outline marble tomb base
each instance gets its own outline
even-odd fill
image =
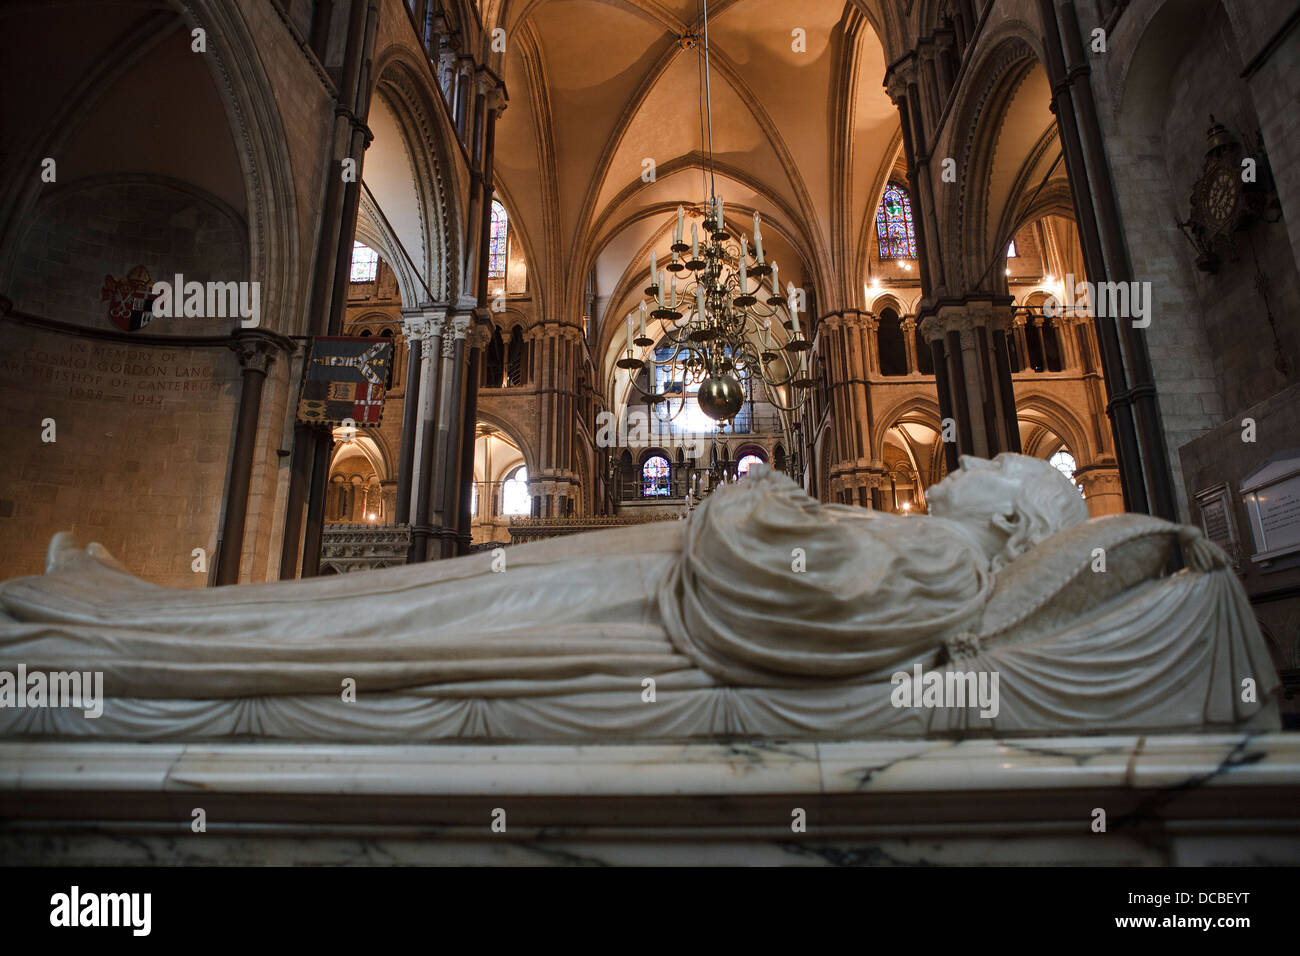
[[[917,864],[1255,865],[1300,863],[1300,734],[1233,734],[854,742],[741,742],[611,745],[382,745],[251,743],[0,742],[0,860],[9,864],[509,864],[513,865],[692,864],[882,865]],[[190,829],[196,807],[206,814],[206,833]],[[1106,832],[1093,832],[1096,808],[1106,811]],[[802,809],[807,832],[791,830]],[[505,832],[494,832],[493,824],[505,811]]]

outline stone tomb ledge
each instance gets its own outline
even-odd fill
[[[0,860],[12,864],[286,864],[290,863],[433,864],[955,864],[1056,863],[1130,865],[1300,863],[1300,734],[1236,734],[888,742],[739,742],[613,745],[368,745],[265,743],[168,743],[0,742]],[[207,832],[190,829],[196,807],[206,812]],[[1092,832],[1096,808],[1106,812],[1106,833]],[[493,813],[505,810],[506,832],[492,832]],[[807,832],[792,832],[795,810],[806,814]]]

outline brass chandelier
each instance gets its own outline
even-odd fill
[[[814,382],[807,372],[807,352],[811,347],[799,323],[800,293],[791,284],[782,292],[777,264],[765,262],[760,213],[753,213],[753,254],[747,234],[737,238],[729,231],[723,199],[717,195],[714,181],[709,70],[707,0],[701,0],[703,29],[701,134],[708,157],[707,182],[708,200],[692,212],[691,242],[684,241],[686,208],[678,206],[670,262],[659,270],[655,251],[650,252],[650,278],[634,335],[633,314],[627,316],[627,349],[617,366],[633,373],[632,383],[661,421],[672,421],[688,402],[688,385],[698,385],[697,400],[701,411],[724,426],[736,416],[746,399],[746,385],[760,379],[771,403],[785,413],[804,405]],[[663,342],[673,353],[660,362],[646,328],[647,315],[664,323]],[[777,317],[789,334],[788,342],[778,347],[770,324]],[[651,348],[646,360],[635,358],[634,347]],[[681,382],[680,396],[674,401],[669,388]],[[637,381],[637,371],[646,372],[646,388]]]

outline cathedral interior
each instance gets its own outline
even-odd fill
[[[207,589],[338,575],[481,555],[592,531],[681,520],[759,465],[788,476],[818,502],[898,516],[929,514],[929,492],[965,460],[1015,452],[1046,461],[1072,482],[1092,518],[1131,512],[1197,527],[1228,556],[1281,677],[1283,726],[1295,729],[1300,706],[1300,68],[1300,6],[1280,0],[291,0],[15,2],[0,9],[5,88],[0,125],[0,434],[7,455],[0,495],[0,580],[40,574],[57,531],[102,544],[134,576],[173,589]],[[703,328],[708,295],[724,295],[740,324]],[[704,289],[715,263],[732,291]]]

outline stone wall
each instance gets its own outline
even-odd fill
[[[100,541],[133,572],[157,584],[179,587],[204,587],[211,575],[192,571],[193,548],[205,548],[211,570],[221,517],[240,382],[238,361],[226,347],[163,347],[63,334],[7,321],[0,324],[0,405],[8,411],[0,422],[0,439],[6,451],[4,488],[0,493],[0,579],[42,572],[48,540],[59,530],[72,530],[81,542]],[[43,421],[53,419],[55,442],[42,441]]]
[[[1285,221],[1259,224],[1235,237],[1236,249],[1215,275],[1196,270],[1196,253],[1176,225],[1190,214],[1190,192],[1204,162],[1210,113],[1240,140],[1262,129],[1269,158],[1277,173],[1284,211],[1296,202],[1285,163],[1300,147],[1300,125],[1282,123],[1269,91],[1239,74],[1268,38],[1246,22],[1234,23],[1236,12],[1213,0],[1187,4],[1134,0],[1108,35],[1108,52],[1089,57],[1107,155],[1113,173],[1127,247],[1138,280],[1152,282],[1153,318],[1147,333],[1181,515],[1190,516],[1188,497],[1200,487],[1195,478],[1182,474],[1182,449],[1219,425],[1239,419],[1243,409],[1300,380],[1300,334],[1282,304],[1300,298],[1293,243],[1287,238],[1297,231]],[[1266,316],[1266,304],[1274,314],[1288,371],[1278,369],[1278,352]],[[1273,55],[1277,68],[1294,59],[1295,32]],[[1078,4],[1085,36],[1092,25],[1088,4]],[[1267,304],[1256,283],[1261,272],[1267,279]]]
[[[173,282],[175,274],[182,273],[187,281],[247,281],[247,228],[236,212],[198,187],[157,177],[125,176],[81,181],[43,195],[26,229],[16,255],[12,296],[17,310],[64,322],[105,330],[116,328],[108,316],[109,303],[101,298],[107,275],[122,279],[137,266],[144,265],[153,281]],[[158,317],[147,325],[149,334],[207,335],[227,333],[238,324],[238,319]]]

